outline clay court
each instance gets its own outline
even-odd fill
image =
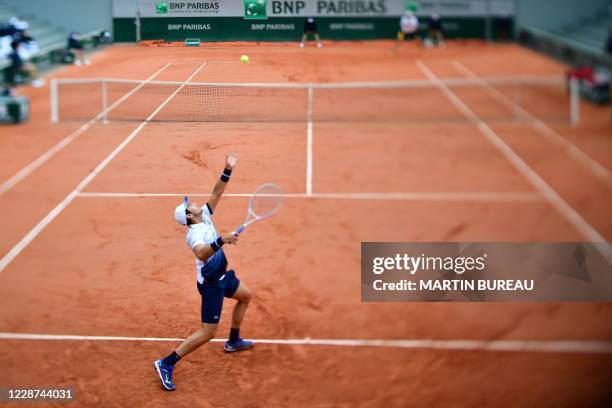
[[[320,407],[537,405],[554,407],[606,405],[612,398],[612,305],[605,303],[364,303],[360,299],[360,242],[365,241],[430,242],[460,241],[533,242],[611,241],[612,237],[612,127],[609,108],[582,103],[580,125],[570,126],[566,94],[525,91],[522,120],[512,120],[516,107],[505,93],[485,82],[491,77],[564,77],[567,67],[515,45],[488,45],[475,41],[451,41],[446,49],[428,51],[407,43],[395,50],[391,41],[325,43],[323,48],[299,49],[295,43],[206,44],[199,48],[115,45],[93,55],[93,66],[60,68],[45,78],[110,78],[139,80],[238,83],[260,82],[325,84],[334,82],[429,81],[432,85],[401,99],[401,107],[415,117],[353,120],[345,115],[353,105],[383,111],[396,108],[340,94],[319,106],[316,91],[311,121],[293,104],[269,105],[292,120],[181,121],[182,106],[173,102],[174,86],[157,93],[134,93],[117,105],[117,112],[158,112],[149,120],[90,120],[64,120],[51,125],[49,88],[21,90],[31,98],[31,121],[16,128],[3,127],[0,142],[0,360],[4,361],[0,384],[8,386],[73,387],[77,406],[187,406],[220,407],[294,406]],[[226,248],[230,265],[255,293],[241,332],[258,343],[254,350],[226,356],[219,342],[210,343],[178,364],[176,393],[163,392],[151,364],[200,325],[193,258],[171,213],[184,194],[204,204],[229,151],[240,152],[241,160],[215,214],[217,227],[226,233],[242,223],[250,194],[263,182],[276,182],[286,193],[282,210],[273,218],[246,231],[238,245]],[[70,100],[72,112],[100,113],[98,95],[94,93]],[[218,342],[228,333],[232,302],[225,301]],[[480,86],[453,87],[440,80],[483,80]],[[249,102],[267,106],[266,93]],[[248,65],[237,62],[242,53],[251,56]]]

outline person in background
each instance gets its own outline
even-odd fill
[[[499,15],[494,21],[496,22],[495,39],[499,41],[505,42],[511,40],[513,36],[512,33],[512,24],[510,14],[506,9],[501,10]]]
[[[592,67],[587,65],[583,65],[575,68],[567,72],[567,86],[568,92],[570,92],[572,80],[576,81],[579,89],[580,96],[598,104],[608,104],[610,101],[610,79],[608,74],[603,70],[597,70]]]
[[[413,40],[416,36],[418,29],[419,24],[417,16],[411,11],[407,10],[400,18],[400,30],[397,35],[398,44],[405,40]]]
[[[67,50],[75,55],[74,65],[80,65],[84,64],[87,65],[91,64],[90,60],[85,57],[84,47],[76,32],[71,32],[68,37]]]
[[[4,22],[0,23],[0,37],[8,36],[12,37],[15,32],[15,27],[9,22]]]
[[[8,23],[9,31],[10,29],[9,35],[13,36],[14,37],[18,37],[23,33],[29,28],[29,24],[26,21],[22,20],[15,16],[14,16],[9,19]]]
[[[304,30],[301,41],[300,46],[302,49],[305,45],[305,43],[309,35],[313,35],[316,41],[317,47],[320,48],[322,47],[321,40],[317,30],[317,26],[314,17],[308,17],[304,24]]]
[[[102,44],[110,44],[111,40],[111,35],[109,31],[105,30],[104,30],[94,37],[94,47],[96,47]]]
[[[30,27],[28,22],[12,16],[9,20],[9,32],[11,32],[11,40],[16,41],[20,43],[20,54],[23,58],[28,59],[38,52],[40,50],[36,41],[31,37],[27,31]]]
[[[608,30],[608,34],[605,46],[605,49],[607,53],[612,53],[612,28],[611,26]]]
[[[24,61],[19,52],[20,42],[14,39],[11,45],[12,51],[9,55],[9,57],[11,64],[9,68],[12,72],[13,76],[17,74],[24,75],[31,79],[31,84],[35,87],[40,87],[44,86],[44,80],[38,78],[38,74],[35,65],[27,61]]]
[[[431,45],[438,47],[443,47],[445,46],[440,17],[438,14],[432,14],[428,22],[428,32],[427,41],[425,45],[427,47]]]
[[[24,20],[20,20],[16,17],[12,17],[9,20],[9,32],[13,39],[18,41],[22,43],[27,43],[35,41],[27,32],[29,28],[29,23]]]

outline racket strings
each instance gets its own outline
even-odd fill
[[[278,186],[270,184],[261,187],[256,191],[251,199],[250,208],[252,214],[258,218],[265,218],[275,213],[280,207],[282,203],[282,192]]]

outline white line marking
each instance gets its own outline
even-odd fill
[[[438,87],[456,107],[464,113],[468,119],[472,121],[491,144],[496,147],[517,170],[524,175],[527,179],[537,190],[541,192],[554,208],[582,234],[589,241],[602,243],[606,241],[602,235],[593,227],[575,210],[566,202],[524,161],[493,130],[471,110],[443,83],[439,79],[423,62],[417,60],[416,65],[431,81],[436,83]],[[602,246],[598,246],[603,256],[612,264],[612,252],[608,249]]]
[[[560,146],[572,157],[590,170],[593,174],[610,187],[612,187],[612,172],[606,168],[575,145],[548,126],[540,120],[535,117],[507,96],[467,68],[461,62],[454,60],[453,65],[459,71],[470,78],[481,81],[481,86],[487,90],[492,95],[508,107],[518,112],[523,116],[529,119],[530,123],[535,129],[540,131],[540,134],[550,141]]]
[[[542,195],[536,192],[402,192],[370,192],[360,193],[284,193],[283,196],[287,198],[310,199],[343,199],[366,200],[395,200],[418,201],[464,201],[487,202],[538,202],[544,199]],[[156,197],[182,197],[185,195],[192,197],[207,197],[211,195],[207,193],[132,193],[81,192],[78,196],[82,198],[133,198]],[[224,193],[223,197],[251,197],[253,193]]]
[[[308,88],[307,117],[307,158],[306,181],[306,195],[312,195],[312,186],[313,164],[313,124],[312,115],[313,93],[313,89],[311,85]]]
[[[190,77],[167,98],[134,130],[84,179],[79,183],[75,189],[71,192],[17,243],[0,261],[0,273],[37,237],[40,232],[60,214],[78,195],[136,136],[157,114],[162,109],[166,106],[183,87],[188,82],[207,64],[203,63]]]
[[[46,334],[16,333],[0,332],[0,340],[57,340],[80,341],[139,341],[162,342],[184,341],[184,339],[180,338],[158,338],[136,337],[101,336],[64,335]]]
[[[76,139],[98,121],[124,101],[168,67],[172,63],[168,63],[152,75],[143,82],[135,87],[112,104],[106,109],[97,114],[96,116],[81,126],[71,134],[66,137],[37,158],[10,178],[0,185],[0,196],[1,196],[45,163],[69,144]]]
[[[306,338],[302,339],[251,339],[256,343],[263,344],[356,347],[374,347],[416,349],[429,349],[471,351],[497,351],[520,352],[605,354],[612,354],[612,341],[558,340],[446,340],[424,339],[383,340],[367,339],[319,339]],[[97,336],[63,335],[18,333],[0,333],[0,340],[67,341],[119,341],[142,342],[178,342],[185,340],[182,338],[121,337],[117,336]],[[218,343],[225,342],[227,339],[213,339],[212,342]]]

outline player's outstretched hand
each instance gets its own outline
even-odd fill
[[[234,233],[230,233],[225,236],[222,237],[223,242],[229,244],[237,244],[238,240],[238,235]]]
[[[231,153],[226,156],[226,167],[231,170],[237,163],[239,159],[239,157],[238,153]]]

